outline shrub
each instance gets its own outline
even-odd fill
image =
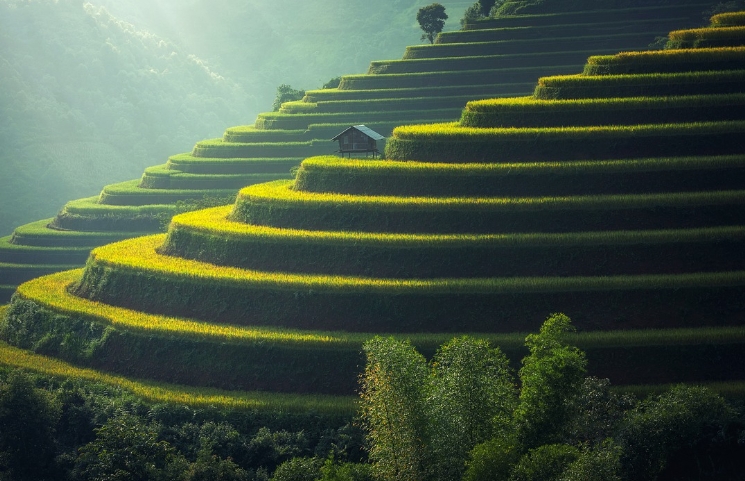
[[[343,77],[339,76],[329,80],[329,81],[323,84],[322,89],[334,89],[338,88],[338,87],[341,82],[342,78]]]
[[[275,112],[281,108],[282,103],[297,100],[301,100],[305,94],[305,90],[297,90],[286,84],[282,84],[277,88],[277,92],[272,107]]]
[[[703,387],[679,386],[664,394],[642,403],[628,414],[624,420],[619,437],[619,443],[623,450],[621,457],[622,472],[627,479],[641,480],[668,479],[704,479],[715,474],[723,479],[736,479],[736,472],[742,473],[734,459],[743,459],[745,448],[741,442],[744,429],[742,422],[737,420],[736,414],[723,398]]]
[[[531,450],[520,459],[513,468],[509,478],[510,481],[558,481],[569,465],[576,461],[579,456],[579,452],[577,448],[564,444],[547,444]]]

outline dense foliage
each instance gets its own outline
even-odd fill
[[[367,364],[361,391],[363,420],[367,432],[373,472],[382,480],[511,480],[629,480],[744,479],[743,465],[745,426],[742,414],[718,395],[701,387],[676,387],[663,395],[640,402],[610,390],[608,381],[585,376],[585,353],[563,341],[572,328],[568,317],[554,313],[538,332],[525,338],[529,351],[515,379],[499,350],[466,336],[444,345],[429,364],[409,343],[377,337],[365,345]]]
[[[407,342],[378,337],[366,342],[367,365],[361,380],[361,424],[341,416],[218,407],[147,402],[109,384],[70,379],[61,383],[53,377],[26,374],[0,369],[0,478],[10,480],[257,480],[362,481],[394,479],[433,480],[613,480],[743,480],[745,421],[740,408],[703,387],[681,386],[642,401],[610,389],[609,381],[585,376],[585,353],[565,341],[572,326],[565,315],[551,315],[539,332],[526,337],[528,352],[516,377],[503,352],[484,341],[462,336],[443,345],[428,361]]]
[[[273,111],[279,111],[282,104],[285,102],[301,100],[305,94],[305,91],[292,88],[291,86],[286,84],[281,84],[277,89],[277,93],[274,101],[272,107]]]
[[[418,12],[416,18],[421,28],[424,32],[421,37],[421,40],[428,40],[432,45],[435,38],[443,29],[448,16],[445,12],[445,7],[438,3],[433,3],[433,4],[423,7]]]
[[[160,480],[164,481],[231,480],[268,480],[277,467],[285,461],[302,456],[339,460],[321,468],[328,472],[359,470],[354,466],[345,468],[340,461],[357,462],[365,459],[360,429],[351,424],[350,419],[322,417],[312,414],[264,413],[247,409],[195,408],[173,403],[158,404],[146,403],[122,390],[96,383],[68,380],[61,383],[57,380],[3,369],[0,376],[0,479],[11,481],[76,480]]]

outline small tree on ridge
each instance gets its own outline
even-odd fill
[[[421,8],[417,14],[417,20],[421,28],[425,33],[421,36],[421,40],[428,39],[432,45],[436,36],[444,29],[445,20],[449,17],[445,12],[445,7],[438,3],[434,3],[432,4]]]

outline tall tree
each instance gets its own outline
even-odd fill
[[[486,17],[489,16],[491,10],[493,6],[497,3],[496,0],[478,0],[478,3],[480,7],[481,14]]]
[[[96,440],[80,448],[73,472],[77,479],[88,481],[127,481],[166,480],[186,470],[189,464],[169,443],[158,439],[157,425],[144,423],[140,417],[120,410],[102,426],[96,429]]]
[[[517,392],[507,358],[499,349],[491,348],[488,342],[464,336],[454,339],[441,347],[432,361],[431,390],[429,405],[433,409],[431,422],[433,435],[432,446],[434,457],[432,479],[461,479],[468,454],[475,446],[509,429],[510,419],[516,404]]]
[[[560,441],[560,435],[569,418],[568,402],[581,387],[586,371],[586,358],[583,352],[577,348],[566,344],[562,337],[573,330],[570,319],[565,314],[553,314],[544,322],[538,334],[531,334],[526,337],[526,345],[531,353],[523,359],[523,366],[519,372],[521,383],[520,402],[515,412],[515,420],[521,443],[528,449]]]
[[[428,39],[432,45],[436,36],[444,29],[445,20],[449,17],[445,12],[445,7],[438,3],[433,3],[433,4],[420,8],[417,14],[417,20],[421,28],[425,33],[421,36],[421,40]]]
[[[361,381],[361,407],[370,442],[369,456],[373,464],[373,469],[378,478],[384,480],[419,481],[425,478],[428,458],[428,422],[426,397],[428,369],[425,358],[409,343],[400,342],[392,338],[375,337],[363,345],[367,358],[365,371]]]
[[[54,478],[56,471],[55,459],[56,450],[54,439],[54,427],[60,415],[58,404],[47,392],[34,388],[28,377],[19,371],[13,371],[6,384],[0,386],[0,479],[37,481]]]

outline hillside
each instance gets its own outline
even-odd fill
[[[196,140],[219,135],[228,126],[247,122],[272,103],[277,86],[286,82],[303,89],[319,87],[331,78],[346,72],[363,72],[370,58],[391,58],[420,37],[414,19],[420,0],[347,3],[345,8],[364,15],[345,22],[328,13],[338,6],[326,0],[309,4],[285,1],[271,2],[207,1],[183,2],[43,0],[22,1],[2,0],[0,4],[0,103],[4,112],[0,122],[0,205],[0,235],[10,234],[15,226],[54,215],[67,200],[96,194],[103,185],[136,177],[147,167],[175,152],[187,151]],[[456,1],[446,3],[455,24],[466,6]],[[339,42],[338,38],[356,38],[357,42]]]
[[[167,233],[128,240],[94,249],[85,269],[47,276],[21,285],[3,321],[2,336],[8,343],[108,373],[193,386],[309,394],[352,395],[360,369],[360,344],[375,333],[393,333],[427,352],[457,333],[469,332],[494,341],[514,360],[521,356],[521,333],[535,329],[551,311],[565,311],[581,331],[571,340],[587,353],[590,373],[623,385],[721,381],[741,385],[745,335],[741,314],[745,277],[741,263],[743,190],[745,15],[714,16],[711,27],[671,31],[669,49],[591,56],[580,74],[541,77],[533,95],[468,102],[459,122],[398,126],[386,145],[386,161],[317,157],[304,160],[295,179],[252,185],[241,190],[234,204],[177,215]]]
[[[57,216],[17,227],[11,236],[0,239],[0,297],[8,300],[16,285],[33,277],[82,265],[92,247],[116,240],[164,230],[169,218],[175,213],[212,205],[231,203],[241,186],[292,176],[290,172],[306,156],[331,153],[334,149],[329,139],[352,123],[363,123],[388,136],[396,125],[457,120],[463,105],[472,99],[530,94],[539,75],[569,73],[579,70],[589,55],[646,47],[656,36],[679,25],[695,26],[704,4],[693,3],[686,6],[649,6],[645,8],[566,12],[559,14],[520,16],[473,23],[462,31],[443,32],[434,45],[409,46],[400,60],[379,60],[371,62],[366,74],[344,75],[338,88],[309,90],[301,101],[285,102],[278,112],[260,113],[253,125],[240,125],[226,129],[222,138],[199,141],[191,151],[162,158],[167,163],[146,168],[141,179],[107,185],[98,196],[67,202]]]

